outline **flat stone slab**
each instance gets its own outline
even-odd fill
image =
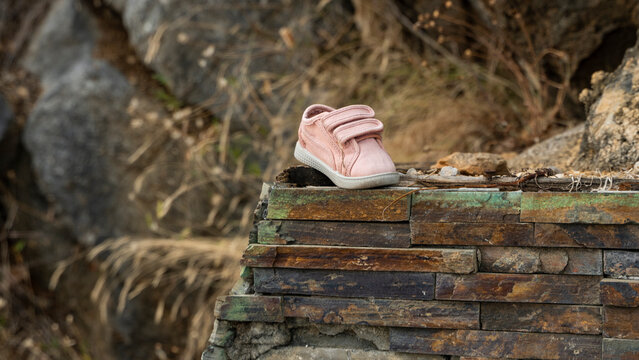
[[[639,278],[639,252],[615,250],[604,250],[604,272],[606,276],[617,278],[635,277]]]
[[[421,191],[413,194],[411,214],[411,221],[417,221],[430,223],[437,222],[459,222],[476,223],[519,222],[521,192],[515,191],[510,192],[480,191]]]
[[[290,360],[294,359],[307,360],[325,360],[329,359],[334,360],[445,360],[445,357],[436,355],[422,355],[393,352],[389,351],[369,350],[353,349],[331,348],[307,346],[289,346],[289,347],[273,349],[264,354],[257,359],[262,360]]]
[[[602,334],[602,308],[598,306],[541,304],[515,304],[493,303],[481,303],[481,322],[483,330],[494,330],[551,333],[594,334]]]
[[[534,231],[533,224],[513,223],[435,223],[422,221],[414,218],[410,221],[411,241],[412,245],[453,245],[476,246],[555,246],[553,241],[541,242],[534,238]]]
[[[639,340],[616,339],[604,338],[603,341],[602,360],[634,360],[639,358]]]
[[[479,247],[480,257],[479,272],[527,273],[539,273],[585,275],[603,275],[602,250],[592,249],[552,248],[519,247]]]
[[[603,279],[600,284],[601,288],[601,300],[604,305],[623,307],[639,307],[639,280],[608,279]]]
[[[548,192],[544,193],[523,193],[521,200],[521,222],[550,223],[580,223],[603,224],[620,224],[639,223],[639,192],[579,193],[561,193]]]
[[[322,297],[287,297],[283,297],[283,313],[285,317],[307,318],[312,322],[324,324],[350,324],[391,327],[474,329],[479,329],[479,303],[400,300],[378,299],[349,299]]]
[[[438,274],[436,278],[436,288],[435,299],[440,300],[468,301],[507,302],[540,303],[600,305],[600,297],[599,282],[602,277],[594,276],[580,276],[532,274],[477,273],[468,275]]]
[[[534,223],[535,242],[547,244],[556,244],[546,246],[569,247],[608,248],[609,249],[639,249],[639,225],[599,225],[577,224],[550,224]]]
[[[580,359],[589,360],[601,358],[602,340],[599,336],[586,335],[552,334],[512,332],[472,330],[447,330],[390,328],[390,349],[394,351],[417,353],[497,358],[502,359],[506,358],[543,359]]]
[[[254,287],[257,292],[264,293],[349,297],[363,297],[430,300],[434,299],[435,274],[419,272],[352,271],[334,270],[307,270],[276,268],[254,268]]]
[[[365,247],[406,248],[411,246],[410,235],[410,228],[408,223],[347,222],[325,221],[288,221],[266,220],[258,223],[258,243],[276,245],[313,245],[336,246]]]
[[[286,246],[250,244],[243,255],[242,262],[244,266],[307,269],[353,270],[368,271],[406,271],[452,273],[471,273],[477,270],[476,250],[472,249],[420,249],[416,248],[402,249],[351,247],[307,246],[290,245]]]
[[[410,189],[398,189],[388,188],[384,189],[346,190],[334,187],[318,188],[289,188],[273,187],[270,193],[267,212],[267,219],[312,220],[360,221],[408,221],[409,217],[411,200]]]

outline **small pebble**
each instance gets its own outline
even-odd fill
[[[445,166],[441,168],[439,175],[442,176],[455,176],[459,174],[459,170],[457,168],[450,166]]]
[[[414,176],[418,175],[418,171],[414,168],[411,168],[407,170],[406,175],[410,176]]]

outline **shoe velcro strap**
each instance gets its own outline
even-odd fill
[[[351,105],[330,112],[324,117],[323,122],[324,125],[329,132],[341,125],[357,120],[371,118],[375,116],[373,109],[365,105]]]
[[[374,135],[380,137],[383,130],[383,126],[382,122],[376,119],[368,118],[366,119],[356,120],[340,126],[335,129],[333,133],[340,144],[344,144],[350,140],[358,137]]]

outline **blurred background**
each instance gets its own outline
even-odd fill
[[[426,167],[453,151],[498,153],[508,160],[512,170],[540,166],[595,172],[617,171],[633,177],[639,167],[639,101],[636,97],[638,0],[523,1],[487,0],[237,0],[0,0],[0,359],[198,359],[213,327],[214,297],[227,291],[239,275],[239,259],[246,244],[261,186],[291,163],[298,122],[305,107],[316,102],[338,107],[354,103],[370,104],[385,124],[384,144],[397,164],[411,162]]]

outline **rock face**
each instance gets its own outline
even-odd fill
[[[219,112],[223,107],[236,106],[235,111],[246,109],[248,104],[244,104],[232,94],[239,96],[249,86],[257,88],[281,79],[285,75],[307,67],[321,42],[316,34],[319,30],[333,32],[341,26],[341,19],[348,18],[347,7],[344,1],[333,1],[322,4],[320,13],[314,2],[306,2],[279,0],[260,3],[248,0],[234,1],[232,6],[225,0],[172,0],[166,1],[144,0],[107,0],[121,15],[132,44],[139,56],[149,66],[163,76],[173,93],[188,103],[195,104],[203,103],[214,112]],[[264,102],[274,113],[278,112],[282,99],[278,91],[271,92],[266,85],[267,98]],[[249,119],[259,119],[265,116],[253,109],[247,114]],[[263,49],[269,49],[269,53],[263,53]]]
[[[514,168],[553,166],[557,166],[563,169],[570,169],[586,171],[619,171],[632,169],[639,160],[639,79],[639,43],[627,51],[622,64],[612,73],[596,72],[592,77],[592,89],[583,91],[580,95],[580,100],[585,104],[587,111],[587,118],[584,124],[529,148],[510,161],[509,165]]]
[[[512,159],[508,160],[508,165],[511,169],[516,170],[527,168],[539,168],[551,166],[555,166],[562,170],[568,170],[578,156],[584,132],[584,125],[582,124],[562,133],[530,147]]]
[[[91,62],[91,52],[95,45],[97,33],[96,25],[86,9],[78,1],[64,0],[59,0],[53,3],[51,10],[30,42],[28,50],[23,62],[28,70],[39,76],[45,87],[73,69],[79,63]]]
[[[627,51],[622,64],[612,74],[594,73],[593,78],[592,90],[585,90],[579,98],[587,105],[587,116],[584,135],[578,159],[574,163],[576,167],[595,170],[619,170],[632,168],[639,160],[639,43]]]

